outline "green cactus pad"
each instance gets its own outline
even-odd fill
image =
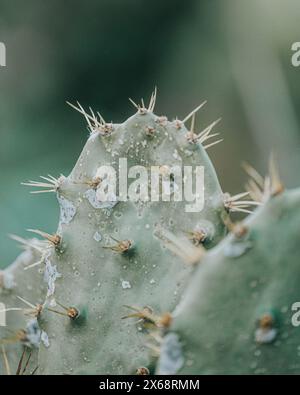
[[[299,287],[300,281],[299,249],[300,237],[300,189],[286,191],[281,195],[272,198],[243,222],[246,232],[243,236],[228,235],[220,244],[206,255],[194,273],[193,279],[187,288],[185,297],[174,312],[174,322],[163,343],[157,372],[163,374],[300,374],[300,328],[292,324],[292,318],[297,309],[296,303],[300,301]]]

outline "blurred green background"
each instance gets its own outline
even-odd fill
[[[224,142],[210,149],[209,153],[217,169],[224,191],[241,192],[246,178],[240,166],[241,160],[247,160],[264,173],[270,151],[275,151],[285,183],[289,186],[299,185],[300,153],[299,111],[300,99],[300,69],[291,65],[291,44],[299,40],[300,0],[184,0],[89,0],[43,1],[0,0],[0,41],[5,43],[7,50],[7,66],[0,69],[0,267],[6,266],[19,253],[15,243],[7,238],[8,233],[26,236],[26,227],[37,228],[51,232],[56,230],[58,211],[55,196],[51,194],[33,195],[19,183],[28,179],[38,180],[39,175],[69,173],[79,154],[88,134],[83,118],[65,104],[65,100],[76,101],[100,111],[107,120],[122,121],[134,112],[127,98],[138,99],[149,96],[155,85],[159,88],[156,113],[181,118],[206,98],[209,102],[197,118],[199,128],[222,116],[220,129]]]

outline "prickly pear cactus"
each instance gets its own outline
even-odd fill
[[[169,312],[175,309],[194,270],[193,266],[204,255],[205,250],[215,246],[225,235],[229,211],[249,212],[248,208],[259,203],[244,199],[248,192],[232,196],[223,193],[206,149],[219,142],[210,140],[218,134],[212,132],[218,121],[214,122],[200,133],[195,133],[195,115],[204,103],[191,112],[183,121],[177,119],[170,121],[164,116],[158,116],[153,113],[157,91],[152,94],[148,107],[133,103],[138,112],[121,124],[106,123],[99,113],[87,113],[80,104],[75,108],[86,118],[90,136],[71,174],[57,179],[51,176],[43,177],[43,182],[31,181],[24,184],[43,189],[32,192],[55,192],[60,206],[60,218],[56,234],[52,235],[39,230],[29,230],[45,238],[38,261],[32,265],[32,279],[27,284],[35,283],[35,270],[41,268],[47,289],[43,304],[34,309],[35,314],[27,329],[27,340],[33,332],[38,334],[40,346],[37,374],[145,374],[153,362],[149,340],[156,336],[156,330],[166,331],[171,324],[172,318]],[[38,295],[25,293],[26,299],[37,305]],[[191,179],[194,175],[197,183],[194,189]],[[188,130],[185,125],[190,119],[192,124]],[[188,191],[188,197],[179,193]]]
[[[300,268],[299,263],[300,223],[300,189],[295,189],[271,198],[265,205],[250,216],[240,225],[233,227],[232,233],[202,259],[186,292],[184,299],[173,313],[174,319],[173,325],[164,338],[161,345],[161,355],[156,372],[163,374],[298,374],[300,370],[299,352],[300,328],[292,325],[293,305],[299,301]],[[261,194],[256,186],[252,191]],[[255,173],[256,180],[260,180]]]
[[[45,310],[41,314],[41,326],[49,335],[50,347],[41,346],[39,358],[39,374],[63,373],[84,374],[126,374],[133,373],[149,364],[149,351],[147,347],[147,324],[156,313],[170,311],[176,306],[191,271],[191,265],[182,265],[182,259],[192,265],[203,253],[202,243],[208,247],[215,245],[225,235],[225,228],[221,217],[226,211],[223,195],[215,172],[206,152],[195,133],[187,130],[183,122],[176,120],[171,122],[153,113],[155,98],[153,94],[148,108],[137,106],[137,113],[122,124],[106,123],[100,115],[86,114],[82,107],[78,108],[86,117],[91,134],[70,176],[54,182],[61,208],[61,216],[57,233],[50,241],[54,245],[46,259],[46,271],[55,272],[49,279],[49,287]],[[138,198],[134,201],[122,201],[120,190],[118,201],[112,190],[110,201],[103,201],[101,197],[101,187],[110,187],[112,180],[101,173],[101,165],[111,165],[118,171],[117,180],[125,179],[123,158],[126,158],[128,169],[138,165],[136,172],[143,172],[142,166],[147,169],[157,166],[164,182],[164,177],[170,176],[169,170],[175,165],[205,166],[205,209],[200,212],[185,212],[185,202],[142,201]],[[163,190],[166,195],[176,193],[176,178],[169,189]],[[141,306],[152,316],[147,318],[140,312],[135,310],[135,306]],[[154,324],[166,325],[167,317],[160,317]],[[146,185],[136,183],[132,188],[141,190]],[[212,126],[202,133],[202,138],[212,130]],[[135,178],[138,174],[129,172],[129,177]],[[140,318],[136,324],[132,317]]]
[[[36,318],[39,309],[44,301],[45,293],[45,288],[43,278],[43,268],[39,266],[28,269],[29,267],[39,261],[45,244],[37,239],[25,240],[18,238],[25,248],[15,261],[6,269],[0,272],[0,300],[2,304],[0,308],[3,317],[5,312],[6,326],[0,326],[1,349],[0,350],[0,374],[30,374],[34,372],[38,365],[37,358],[41,332],[37,325]]]

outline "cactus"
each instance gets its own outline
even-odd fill
[[[44,248],[44,243],[36,239],[26,240],[20,238],[16,238],[24,246],[24,250],[8,268],[0,272],[0,300],[5,307],[5,311],[1,311],[3,317],[5,312],[7,329],[5,326],[0,326],[0,337],[3,339],[0,354],[0,374],[29,374],[34,372],[38,365],[37,361],[39,342],[39,338],[35,341],[34,337],[30,337],[32,334],[32,329],[37,328],[36,321],[36,317],[45,297],[45,289],[43,279],[43,268],[39,267],[30,267],[41,259],[41,255]]]
[[[226,230],[223,220],[229,211],[245,210],[249,202],[239,200],[245,193],[232,197],[223,194],[214,169],[205,150],[219,141],[211,143],[206,141],[217,134],[210,134],[217,122],[214,122],[198,135],[195,131],[195,115],[204,103],[194,110],[182,121],[178,120],[170,121],[164,116],[157,116],[153,113],[156,96],[154,91],[148,107],[134,103],[137,113],[121,124],[107,123],[99,113],[87,113],[79,103],[75,108],[84,115],[88,125],[90,136],[74,168],[68,177],[45,177],[42,182],[31,181],[25,184],[56,193],[61,210],[60,220],[56,234],[52,235],[38,230],[30,230],[47,239],[48,245],[43,254],[44,270],[48,285],[47,295],[38,319],[41,328],[49,337],[49,347],[41,344],[39,355],[39,374],[102,374],[107,373],[124,374],[146,371],[151,362],[147,345],[152,326],[167,327],[170,322],[168,313],[160,316],[159,312],[167,312],[174,309],[193,270],[191,265],[203,255],[204,247],[209,249],[215,245],[225,236]],[[108,201],[101,199],[101,188],[110,187],[111,179],[101,173],[101,166],[111,165],[118,171],[118,160],[121,169],[117,181],[125,179],[121,161],[126,157],[129,167],[138,165],[150,170],[156,165],[162,180],[164,196],[176,195],[177,180],[173,173],[172,166],[205,166],[205,199],[204,208],[200,213],[186,212],[186,202],[140,201],[142,199],[123,201],[121,192],[117,201],[113,190]],[[168,190],[163,182],[172,179]],[[185,125],[191,119],[191,126],[188,131]],[[129,318],[139,317],[137,324]],[[129,177],[138,177],[129,173]],[[145,185],[140,184],[141,191]]]
[[[40,335],[37,374],[144,374],[154,371],[155,360],[149,349],[156,352],[158,347],[152,341],[161,341],[160,334],[169,333],[176,352],[178,345],[176,330],[169,331],[173,319],[170,313],[179,303],[184,290],[190,288],[191,277],[195,275],[195,264],[206,257],[205,251],[213,248],[226,236],[230,212],[249,213],[249,207],[258,205],[268,195],[252,187],[252,200],[244,200],[249,191],[232,196],[222,192],[217,175],[205,150],[222,140],[211,141],[217,134],[212,132],[218,121],[214,122],[200,133],[195,133],[195,117],[203,102],[182,121],[177,119],[170,121],[164,116],[153,114],[157,91],[152,94],[148,107],[134,103],[137,112],[122,124],[107,123],[99,113],[86,112],[81,105],[71,105],[85,117],[90,135],[74,168],[68,177],[42,177],[42,181],[30,181],[23,184],[38,188],[32,193],[51,192],[56,194],[60,208],[60,217],[57,232],[53,235],[40,230],[28,229],[43,238],[39,259],[31,262],[24,278],[27,284],[37,281],[35,271],[42,269],[46,283],[44,302],[40,304],[40,295],[27,293],[18,288],[21,297],[39,308],[35,315],[35,321],[26,322]],[[190,166],[204,182],[204,198],[202,202],[198,188],[195,195],[197,206],[175,198],[182,189],[175,166]],[[153,199],[143,199],[150,180],[156,185]],[[126,200],[126,165],[129,169],[129,177],[136,180],[128,186],[131,198]],[[156,182],[161,177],[162,189],[157,196],[158,186]],[[118,197],[113,187],[115,180],[119,183]],[[188,178],[184,178],[183,186],[189,185]],[[7,306],[15,305],[15,301],[9,300]],[[190,119],[191,124],[188,130],[185,126]],[[27,273],[33,277],[29,281]]]
[[[157,373],[164,374],[300,374],[299,350],[300,329],[292,325],[293,306],[299,299],[300,270],[299,265],[300,221],[300,188],[281,193],[280,183],[277,188],[278,196],[270,197],[270,188],[265,188],[264,194],[252,178],[252,193],[257,197],[264,198],[266,204],[240,224],[232,227],[232,232],[215,248],[209,252],[201,261],[195,272],[193,279],[188,286],[184,298],[173,313],[174,319],[173,324],[161,342],[161,355],[157,365]],[[252,175],[262,184],[260,177],[252,171]],[[270,185],[270,178],[266,178],[265,185]]]

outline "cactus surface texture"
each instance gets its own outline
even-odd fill
[[[168,326],[168,319],[162,313],[174,310],[192,271],[192,265],[204,254],[202,244],[209,249],[225,236],[226,230],[222,219],[226,212],[224,197],[214,169],[202,144],[207,138],[215,123],[209,126],[199,138],[194,132],[195,110],[183,121],[171,120],[153,113],[156,93],[153,93],[148,107],[136,105],[137,113],[121,124],[106,123],[100,115],[87,114],[79,104],[77,109],[85,115],[90,132],[90,136],[72,172],[68,177],[46,178],[49,183],[28,183],[56,192],[61,210],[59,225],[55,235],[34,231],[48,240],[48,246],[43,255],[45,275],[48,284],[47,297],[38,318],[41,327],[49,337],[49,345],[41,344],[39,355],[39,374],[103,374],[107,373],[124,374],[134,373],[140,368],[151,364],[147,342],[151,326]],[[106,182],[109,187],[111,180],[101,174],[101,167],[109,165],[116,169],[118,182],[124,168],[122,162],[126,157],[128,170],[137,165],[147,169],[157,166],[162,181],[162,194],[171,196],[175,193],[177,178],[171,179],[170,189],[164,189],[164,180],[170,180],[172,166],[203,166],[205,170],[205,197],[204,210],[198,213],[186,212],[184,201],[148,201],[115,199],[113,190],[109,201],[102,201],[100,189]],[[190,118],[193,126],[189,132],[184,125]],[[129,177],[136,178],[137,174],[128,173]],[[134,185],[136,189],[145,187]],[[146,311],[149,317],[143,317]]]
[[[200,374],[223,373],[274,373],[284,370],[293,373],[299,370],[297,347],[298,331],[289,325],[290,304],[297,301],[299,230],[299,190],[284,192],[272,161],[269,176],[264,179],[247,164],[246,169],[250,175],[249,191],[232,196],[222,192],[217,176],[206,150],[221,140],[212,140],[217,120],[199,133],[195,133],[195,116],[204,103],[181,120],[171,120],[154,114],[156,90],[147,105],[133,103],[137,112],[121,124],[107,123],[99,113],[86,112],[81,105],[71,105],[85,117],[89,132],[89,137],[70,175],[57,178],[49,175],[40,181],[29,181],[24,184],[36,188],[32,193],[55,192],[60,208],[60,216],[56,234],[50,234],[42,230],[28,229],[44,240],[20,240],[26,249],[12,266],[0,273],[1,301],[6,304],[8,328],[0,328],[2,353],[1,372],[23,374],[98,374],[193,373]],[[248,208],[263,205],[239,225],[231,222],[230,212],[252,213]],[[191,182],[190,176],[202,181],[202,194]],[[180,191],[190,191],[195,201],[179,195]]]
[[[300,268],[299,263],[300,221],[300,189],[294,189],[273,198],[243,222],[244,233],[230,234],[214,249],[205,256],[198,267],[182,301],[174,313],[174,321],[172,327],[164,339],[157,372],[164,374],[300,374],[299,350],[300,332],[298,327],[292,325],[293,306],[299,299]]]

